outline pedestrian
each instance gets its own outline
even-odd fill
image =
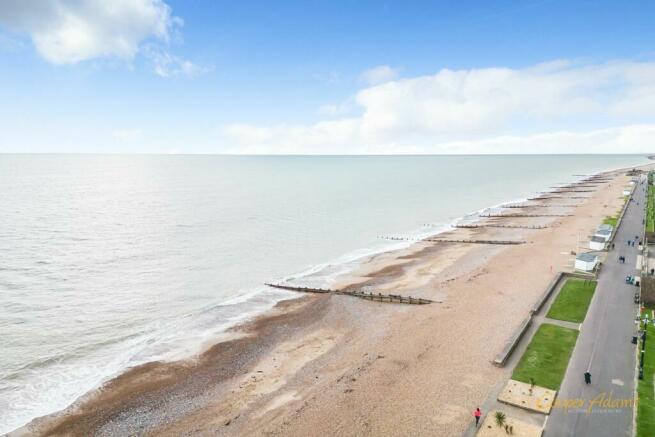
[[[475,420],[476,429],[478,427],[480,418],[481,416],[481,411],[479,407],[475,410],[474,414]]]
[[[591,382],[591,373],[587,370],[584,374],[584,379],[586,384],[589,385]]]

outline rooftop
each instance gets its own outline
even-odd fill
[[[581,261],[588,262],[594,262],[598,260],[598,256],[590,253],[581,253],[577,255],[576,259]]]

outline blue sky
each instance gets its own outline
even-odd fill
[[[50,0],[50,9],[37,0],[4,0],[0,5],[0,95],[5,103],[0,108],[0,152],[304,153],[478,153],[557,151],[647,151],[655,137],[655,76],[655,38],[653,2],[567,1],[487,1],[465,2],[270,1]]]

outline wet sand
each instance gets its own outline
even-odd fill
[[[371,287],[376,290],[432,299],[440,302],[427,305],[403,305],[372,302],[345,296],[306,295],[279,304],[272,312],[232,331],[234,338],[218,344],[194,359],[173,363],[152,363],[134,368],[59,413],[35,420],[14,435],[403,435],[461,435],[471,419],[471,412],[508,371],[490,364],[555,274],[561,270],[571,270],[579,238],[581,250],[604,216],[615,215],[622,203],[621,190],[630,178],[617,171],[612,182],[599,186],[589,199],[546,199],[529,203],[576,204],[580,207],[508,209],[508,214],[522,212],[533,214],[575,214],[568,217],[490,218],[481,223],[550,226],[538,230],[495,228],[457,229],[439,237],[517,240],[526,240],[526,244],[511,246],[447,243],[417,243],[404,250],[379,254],[335,285],[341,288]]]

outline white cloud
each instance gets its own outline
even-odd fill
[[[396,79],[398,76],[399,70],[391,67],[387,65],[380,65],[362,72],[359,79],[370,85],[376,85]]]
[[[499,138],[517,147],[516,141],[526,141],[524,151],[530,152],[532,147],[556,147],[551,138],[572,140],[572,144],[584,144],[587,152],[600,151],[610,138],[618,144],[633,145],[651,136],[650,124],[655,114],[655,62],[635,62],[621,61],[598,64],[578,64],[567,61],[555,61],[522,69],[494,68],[463,70],[442,70],[433,75],[391,81],[362,89],[353,97],[360,115],[319,121],[309,125],[256,126],[243,123],[226,127],[223,131],[226,140],[241,150],[254,150],[264,153],[363,153],[394,150],[401,153],[410,150],[439,151],[474,150],[484,153],[502,149]],[[653,144],[644,142],[641,146],[646,151]],[[608,131],[605,126],[627,126]],[[598,140],[597,144],[587,141],[588,137]],[[578,133],[583,125],[588,133]]]
[[[187,60],[178,57],[166,51],[161,50],[157,48],[150,47],[145,49],[145,54],[152,62],[155,73],[161,77],[173,77],[183,75],[189,77],[196,77],[210,71],[210,69],[199,65]]]
[[[142,41],[150,37],[167,42],[174,27],[181,24],[181,20],[172,16],[170,7],[161,0],[3,0],[0,4],[0,23],[14,31],[29,34],[38,53],[47,60],[55,64],[72,64],[85,60],[107,56],[128,59],[134,58]]]
[[[174,40],[183,23],[181,19],[172,15],[171,8],[162,0],[1,0],[0,5],[0,24],[10,30],[30,37],[37,52],[51,64],[76,64],[83,61],[100,58],[115,58],[130,62],[140,51],[152,62],[155,73],[163,77],[184,75],[190,77],[198,76],[209,69],[172,54],[165,48],[169,41]]]
[[[332,104],[327,104],[319,106],[316,111],[317,114],[325,116],[330,117],[344,116],[352,113],[356,109],[354,100],[351,98],[349,98],[344,101],[340,103]]]
[[[581,132],[563,131],[550,132],[519,136],[514,135],[502,136],[478,140],[448,142],[418,149],[426,153],[430,150],[436,150],[440,153],[490,153],[503,154],[526,153],[554,153],[558,154],[577,153],[650,153],[655,142],[655,124],[643,124],[607,128]]]
[[[257,141],[244,145],[228,148],[225,152],[236,154],[269,154],[273,153],[286,154],[515,154],[620,153],[655,153],[655,124],[630,125],[579,132],[569,131],[544,132],[528,135],[511,135],[495,136],[489,138],[429,143],[389,142],[377,144],[365,143],[349,143],[346,137],[357,132],[354,123],[343,122],[343,129],[329,123],[322,123],[321,126],[291,128],[300,138],[316,140],[308,143],[293,141],[276,146],[274,150],[264,142]],[[250,138],[254,140],[272,139],[278,132],[260,129],[254,134],[252,128],[240,125],[241,132],[230,131],[231,134],[257,135]],[[341,138],[334,132],[341,131]]]

